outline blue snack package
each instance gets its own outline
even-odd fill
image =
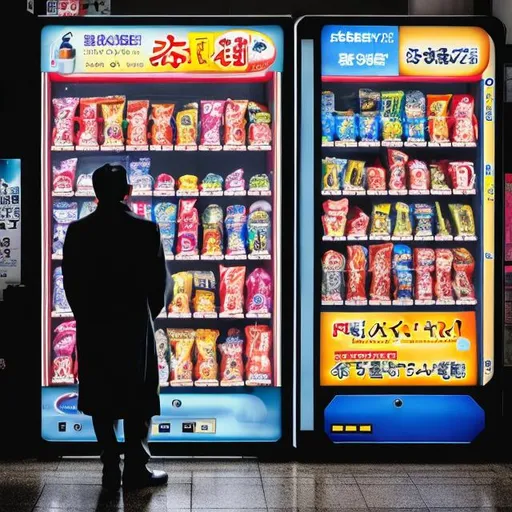
[[[434,210],[433,206],[429,204],[418,203],[413,205],[413,214],[415,221],[414,235],[418,237],[432,237],[434,234]]]
[[[53,233],[52,254],[53,256],[62,257],[63,253],[63,248],[67,231],[69,224],[55,223],[53,227]]]
[[[161,238],[170,238],[174,239],[176,222],[177,208],[175,204],[168,202],[159,202],[154,207],[154,217],[156,221],[160,228]]]
[[[346,159],[342,159],[336,158],[336,162],[338,166],[338,178],[341,189],[343,183],[344,183],[346,171],[347,170],[348,160]]]
[[[258,201],[251,205],[247,222],[248,234],[248,240],[249,250],[251,254],[267,255],[270,254],[271,244],[271,204],[265,201]]]
[[[370,142],[378,141],[380,134],[380,116],[376,114],[370,113],[372,114],[359,115],[359,134],[361,141]]]
[[[416,90],[406,91],[405,98],[405,123],[404,130],[407,141],[412,142],[426,141],[426,106],[425,95],[420,91]]]
[[[56,267],[53,273],[53,298],[52,296],[53,311],[64,313],[72,312],[65,293],[64,286],[63,276],[62,271],[62,267],[58,266],[60,267]]]
[[[94,201],[84,201],[80,209],[79,218],[81,219],[93,213],[97,208],[97,203]]]
[[[63,224],[70,224],[78,219],[78,203],[74,202],[60,201],[54,203],[53,208],[53,217],[55,222]]]
[[[336,139],[340,141],[356,141],[357,135],[357,116],[351,111],[347,111],[345,112],[336,112],[334,116],[335,126],[335,131]]]
[[[406,118],[404,125],[405,134],[407,142],[422,142],[426,140],[426,118]]]
[[[246,249],[247,231],[246,224],[247,218],[245,205],[229,205],[226,209],[225,223],[227,238],[226,256],[246,256]]]
[[[393,271],[394,291],[394,300],[412,300],[413,296],[413,281],[412,258],[412,251],[410,247],[402,244],[395,244],[393,250],[392,267]]]
[[[332,112],[322,112],[321,116],[322,126],[322,143],[328,142],[332,142],[334,140],[335,128],[335,118]]]
[[[144,158],[139,158],[138,160],[130,161],[129,166],[129,182],[133,189],[133,195],[137,195],[139,193],[147,193],[152,191],[153,187],[153,179],[150,173],[151,167],[151,160],[148,156]]]
[[[322,113],[327,112],[333,112],[335,108],[335,96],[333,92],[329,91],[322,91],[321,104],[321,111]]]
[[[219,175],[212,173],[208,173],[202,181],[200,185],[200,191],[207,191],[211,192],[216,191],[222,191],[224,182],[223,178]]]

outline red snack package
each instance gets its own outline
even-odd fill
[[[224,100],[206,100],[201,102],[201,126],[200,145],[221,145],[220,129],[224,112],[225,102]]]
[[[244,372],[243,354],[244,342],[241,331],[238,329],[232,328],[228,330],[226,341],[217,345],[221,356],[220,382],[221,386],[243,386]]]
[[[99,130],[98,123],[98,105],[101,101],[101,98],[82,98],[80,101],[80,117],[79,122],[80,126],[77,143],[80,146],[97,146],[99,142],[98,141]]]
[[[374,164],[376,165],[367,168],[367,190],[378,190],[382,191],[386,190],[386,170],[378,163]]]
[[[270,354],[272,347],[272,331],[270,327],[265,325],[253,325],[245,327],[246,343],[246,364],[245,369],[247,385],[272,385],[272,364],[270,358]]]
[[[324,214],[322,217],[322,222],[324,230],[324,236],[340,237],[344,235],[349,205],[348,199],[345,198],[340,200],[330,200],[324,201],[323,206]]]
[[[149,102],[148,100],[139,100],[135,101],[128,101],[127,106],[127,118],[128,124],[127,141],[127,145],[134,146],[143,146],[148,144],[147,129],[148,120]]]
[[[272,309],[272,278],[263,268],[257,268],[249,275],[246,282],[247,290],[246,305],[247,313],[271,313]]]
[[[175,190],[175,182],[174,178],[170,175],[165,173],[161,173],[156,179],[155,182],[155,191],[173,193]]]
[[[364,301],[367,299],[366,294],[366,277],[367,255],[367,250],[362,246],[347,246],[347,276],[346,299],[348,301]]]
[[[60,167],[53,167],[53,192],[58,195],[60,194],[64,195],[67,194],[72,195],[74,187],[78,158],[72,158],[61,162]]]
[[[389,175],[389,190],[406,190],[406,165],[409,158],[406,154],[398,150],[388,149]]]
[[[74,126],[76,110],[79,103],[79,98],[57,98],[52,100],[54,113],[54,125],[52,139],[52,144],[59,147],[66,146],[73,146],[74,142]]]
[[[409,185],[411,190],[420,190],[422,191],[430,189],[430,174],[429,169],[426,163],[420,160],[415,160],[408,161],[409,175]]]
[[[248,105],[248,100],[227,100],[226,104],[225,117],[224,144],[229,145],[244,145],[246,141],[246,122],[245,117]]]
[[[102,99],[101,107],[103,122],[103,146],[108,147],[122,146],[124,144],[123,121],[123,116],[126,99],[124,96],[114,96]]]
[[[76,321],[72,321],[62,323],[54,330],[55,336],[53,343],[53,355],[54,355],[52,367],[53,371],[52,376],[52,384],[74,384],[76,377],[76,370],[74,362],[76,358]]]
[[[369,251],[369,269],[371,273],[370,296],[370,300],[381,301],[386,301],[390,300],[391,288],[391,264],[393,245],[391,242],[386,244],[382,244],[370,246]]]
[[[177,217],[178,226],[177,249],[177,254],[184,255],[198,255],[198,237],[199,217],[197,209],[195,207],[196,199],[181,199],[179,202],[178,219]]]
[[[248,135],[249,145],[254,146],[270,145],[272,140],[272,133],[270,125],[271,121],[271,116],[266,106],[265,106],[252,101],[248,103],[249,121],[249,128]]]
[[[449,249],[436,249],[435,252],[436,261],[435,266],[436,273],[435,288],[435,293],[437,300],[444,301],[449,301],[453,300],[452,281],[451,272],[452,274],[453,252]]]
[[[474,189],[475,181],[476,177],[474,169],[474,165],[472,162],[460,161],[455,162],[450,162],[448,168],[448,172],[450,176],[453,189],[456,190],[470,190]]]
[[[454,274],[453,287],[457,300],[468,300],[473,301],[476,299],[473,281],[473,275],[475,268],[475,262],[474,258],[468,250],[464,248],[456,248],[452,250],[453,254],[453,264]]]
[[[194,369],[194,376],[196,380],[196,385],[200,385],[203,381],[216,381],[218,377],[218,369],[216,345],[217,339],[220,334],[218,330],[206,329],[197,329],[195,342],[196,352],[196,361]]]
[[[369,216],[365,214],[361,208],[354,206],[349,211],[346,226],[346,232],[347,236],[364,236],[366,235],[369,222]]]
[[[242,315],[244,311],[244,285],[246,270],[246,266],[232,267],[225,267],[221,265],[220,267],[220,299],[221,303],[220,308],[220,314],[223,314],[227,316],[236,315]]]
[[[477,121],[474,112],[474,97],[468,94],[457,94],[453,96],[451,104],[450,114],[452,125],[452,142],[469,143],[474,143],[477,139]]]
[[[151,130],[151,139],[152,145],[157,145],[168,146],[173,144],[173,133],[171,125],[171,119],[173,115],[175,106],[174,104],[153,104],[152,109],[151,118],[153,122]]]
[[[432,274],[435,269],[435,250],[428,248],[414,248],[414,267],[416,272],[415,287],[415,299],[423,301],[429,300],[433,300],[433,279]]]

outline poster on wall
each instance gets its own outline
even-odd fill
[[[21,280],[21,188],[20,184],[21,170],[21,161],[14,159],[0,159],[0,301],[3,297],[3,290],[10,284],[19,284]]]
[[[48,0],[46,3],[46,14],[50,16],[59,16],[63,17],[72,16],[84,16],[107,15],[111,15],[111,0]]]

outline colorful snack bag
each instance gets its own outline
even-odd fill
[[[323,206],[324,214],[322,217],[322,222],[324,230],[324,236],[337,237],[344,236],[345,228],[349,206],[348,199],[344,198],[336,201],[332,200],[324,201]]]
[[[192,385],[193,364],[192,359],[192,351],[194,346],[196,334],[193,329],[179,329],[167,328],[167,335],[172,350],[171,359],[171,384],[180,385]]]
[[[225,190],[231,192],[240,192],[245,190],[245,186],[244,173],[243,169],[239,169],[226,176],[225,183]]]
[[[424,191],[430,189],[430,173],[426,163],[420,160],[414,160],[408,161],[409,175],[409,184],[410,190],[415,190]]]
[[[192,290],[193,274],[189,272],[179,272],[172,275],[173,283],[173,297],[168,309],[169,313],[184,314],[190,313],[190,302],[192,294]]]
[[[211,256],[223,256],[223,211],[220,206],[213,204],[206,207],[202,215],[203,239],[203,244],[201,254]]]
[[[440,203],[436,201],[435,205],[436,209],[436,219],[437,235],[445,237],[451,235],[451,231],[449,223],[445,219],[443,215]]]
[[[174,104],[153,104],[152,109],[151,118],[153,122],[151,129],[151,141],[153,145],[169,146],[173,144],[173,131],[171,125],[171,119],[173,115],[175,106]]]
[[[453,189],[465,191],[474,189],[476,177],[474,169],[474,165],[472,162],[460,161],[455,162],[450,162],[448,166],[448,173],[450,177]]]
[[[223,100],[204,100],[200,102],[201,110],[201,129],[200,144],[207,146],[217,146],[221,144],[220,131],[224,113],[225,101]]]
[[[450,190],[448,174],[448,161],[444,160],[437,162],[432,162],[429,167],[430,167],[430,177],[431,189],[434,191],[445,191]]]
[[[449,209],[453,218],[456,230],[458,236],[467,236],[474,237],[476,233],[475,222],[472,207],[468,204],[449,204]]]
[[[53,255],[57,257],[62,257],[63,253],[63,248],[68,228],[69,224],[54,223],[53,228],[52,256]]]
[[[272,381],[272,366],[270,358],[270,354],[272,347],[272,331],[270,327],[265,325],[254,325],[245,327],[246,343],[246,352],[245,350],[246,362],[245,370],[246,378],[247,385],[271,385]]]
[[[335,117],[333,112],[322,112],[321,115],[322,139],[322,143],[333,142],[335,133]]]
[[[167,192],[171,195],[174,193],[175,187],[175,181],[172,176],[168,174],[162,173],[156,178],[155,183],[155,192],[157,191],[162,193]]]
[[[434,283],[432,275],[435,269],[436,258],[434,249],[426,248],[414,248],[414,268],[416,273],[415,288],[415,299],[421,301],[429,301],[433,299],[433,293]]]
[[[217,347],[216,341],[220,334],[218,330],[206,329],[197,329],[195,343],[197,357],[194,371],[194,375],[196,383],[200,383],[203,381],[215,381],[218,377],[218,368],[216,347]]]
[[[271,205],[265,201],[258,201],[251,206],[247,222],[247,231],[249,251],[252,254],[270,254],[271,242],[271,219],[270,215],[271,209]]]
[[[70,313],[71,311],[64,289],[64,284],[63,280],[62,267],[59,266],[54,269],[53,276],[53,311],[64,313]]]
[[[258,191],[263,192],[270,191],[271,186],[269,177],[265,174],[259,174],[251,177],[249,181],[249,191]]]
[[[331,302],[341,302],[345,294],[345,281],[344,277],[345,265],[345,257],[340,253],[329,249],[322,257],[322,273],[321,296],[322,303]]]
[[[409,159],[409,157],[403,152],[396,150],[388,149],[389,173],[389,190],[406,190],[406,165]]]
[[[98,140],[99,131],[98,122],[98,105],[101,101],[101,98],[82,98],[80,101],[80,116],[79,123],[80,127],[77,138],[77,144],[80,146],[98,146]]]
[[[340,187],[339,174],[340,170],[337,158],[323,158],[322,161],[322,191],[339,191]]]
[[[220,267],[220,299],[221,303],[220,310],[220,314],[231,315],[242,315],[244,311],[244,285],[246,270],[246,266],[232,267],[225,267],[221,265]]]
[[[194,282],[195,294],[193,300],[193,308],[196,313],[216,313],[215,299],[216,281],[214,273],[210,271],[196,271],[194,274]]]
[[[272,301],[273,297],[272,288],[272,277],[262,268],[257,268],[247,277],[246,284],[247,289],[246,304],[246,309],[248,314],[266,314],[272,312]]]
[[[365,186],[365,161],[348,160],[346,169],[344,177],[344,183],[343,188],[346,190],[364,190]]]
[[[434,211],[432,205],[420,203],[416,203],[413,207],[413,214],[415,222],[414,235],[417,237],[432,237],[434,233],[433,229]]]
[[[371,90],[372,89],[361,88],[363,89],[359,89],[359,96],[360,114],[375,114],[379,112],[380,108],[381,96],[380,92]]]
[[[335,109],[335,96],[333,92],[331,91],[322,91],[321,102],[321,112],[333,112]]]
[[[453,124],[452,129],[452,141],[462,143],[472,143],[476,141],[477,137],[477,121],[474,112],[474,98],[469,94],[455,94],[452,99],[450,112],[450,116]]]
[[[390,219],[391,203],[375,204],[372,210],[371,220],[370,235],[386,236],[391,234],[391,217]]]
[[[222,386],[233,386],[237,385],[242,386],[244,377],[244,368],[243,359],[244,341],[240,329],[231,328],[228,331],[226,340],[217,346],[221,355],[220,382]]]
[[[52,373],[52,384],[74,384],[76,380],[76,339],[76,321],[72,321],[61,323],[54,331],[55,337],[53,341],[52,352],[53,350]]]
[[[248,103],[249,123],[248,140],[250,146],[259,146],[270,145],[272,140],[271,120],[271,116],[266,106],[265,106],[252,101]]]
[[[79,175],[76,184],[76,196],[87,196],[94,197],[95,195],[93,183],[93,173],[89,173],[87,174],[83,174]]]
[[[152,206],[150,201],[130,201],[129,206],[132,211],[137,215],[146,219],[147,220],[152,220]]]
[[[366,171],[367,177],[367,185],[368,191],[386,191],[386,170],[378,163],[377,163],[370,167],[367,167]]]
[[[452,95],[448,94],[439,95],[437,94],[429,94],[427,97],[428,124],[430,140],[432,142],[449,142],[448,106]]]
[[[226,145],[244,145],[246,142],[246,121],[245,117],[248,105],[248,100],[232,100],[228,99],[226,103],[225,116],[224,143]]]
[[[204,192],[222,192],[224,180],[220,175],[210,173],[205,176],[200,186],[200,190]]]
[[[134,146],[143,146],[148,144],[148,131],[147,127],[148,123],[149,100],[138,100],[136,101],[127,101],[127,118],[128,124],[127,141],[127,145]]]
[[[179,202],[178,216],[177,223],[178,221],[177,253],[181,255],[198,255],[198,237],[199,217],[197,209],[195,207],[196,199],[181,199]]]
[[[81,206],[79,214],[80,219],[85,217],[95,212],[97,208],[97,203],[94,201],[84,201]]]
[[[154,207],[154,217],[160,229],[160,233],[162,238],[172,239],[172,245],[173,245],[175,234],[177,208],[175,204],[168,202],[159,202]]]
[[[405,237],[412,236],[412,232],[411,213],[409,205],[405,203],[401,202],[397,202],[394,206],[395,210],[395,224],[393,232],[393,236],[398,237]]]
[[[367,248],[356,245],[347,247],[347,278],[346,301],[364,301],[367,299],[366,294],[366,277],[367,255]]]
[[[453,297],[451,272],[452,274],[453,252],[449,249],[436,249],[435,252],[436,262],[435,267],[436,271],[435,292],[437,300],[444,301],[451,301]]]
[[[125,103],[125,97],[121,96],[104,99],[101,105],[104,130],[103,138],[104,136],[103,146],[107,147],[112,146],[121,146],[124,144],[123,125],[123,115]]]
[[[368,114],[364,115],[359,115],[359,134],[361,142],[374,142],[379,140],[379,133],[380,117],[376,114]]]
[[[132,186],[133,190],[133,196],[150,193],[153,188],[153,179],[150,173],[151,165],[151,160],[148,156],[144,158],[140,158],[129,163],[129,182]]]
[[[176,145],[180,146],[187,145],[195,145],[197,142],[198,120],[198,107],[197,103],[191,103],[184,106],[184,108],[177,113],[176,118],[176,131],[177,129]]]
[[[166,332],[162,329],[160,329],[155,332],[156,349],[159,378],[159,382],[160,386],[168,386],[169,381],[170,377],[169,356],[169,341],[167,337]]]
[[[453,254],[453,267],[454,271],[453,288],[457,300],[470,300],[474,301],[476,299],[475,290],[473,282],[473,275],[475,268],[475,260],[469,251],[464,248],[456,248],[452,250]]]
[[[61,194],[68,194],[72,195],[74,187],[78,158],[72,158],[61,162],[59,167],[53,166],[53,192],[58,195]]]
[[[412,300],[413,296],[413,282],[412,259],[412,253],[411,248],[405,245],[398,244],[393,247],[393,263],[394,299],[397,300]]]
[[[405,125],[405,133],[407,141],[412,142],[421,142],[426,140],[425,126],[426,120],[426,108],[425,95],[420,91],[416,90],[406,91],[405,100],[405,116],[406,120]]]
[[[227,236],[227,242],[226,255],[246,255],[246,245],[247,231],[246,226],[247,218],[245,205],[231,205],[226,208],[225,224]]]
[[[389,140],[400,140],[403,134],[402,117],[403,113],[404,91],[383,91],[381,94],[381,108],[382,130],[382,138],[384,141]]]
[[[364,212],[361,208],[355,206],[350,208],[348,215],[346,226],[346,232],[347,236],[366,236],[367,231],[370,218]]]
[[[54,203],[53,208],[53,217],[56,223],[68,224],[77,220],[78,218],[78,203],[74,202],[59,201]]]
[[[335,112],[333,117],[334,121],[334,131],[336,139],[340,141],[349,142],[355,142],[358,134],[357,125],[357,117],[352,110],[348,110],[350,111]]]
[[[57,98],[52,100],[54,115],[54,125],[52,137],[52,145],[60,147],[73,146],[74,142],[74,126],[76,110],[79,103],[79,98]]]
[[[191,193],[192,192],[198,192],[198,177],[194,175],[184,175],[179,178],[177,183],[178,187],[178,191],[187,192]]]
[[[371,273],[370,293],[370,299],[376,301],[387,301],[390,299],[391,287],[391,279],[390,275],[391,271],[391,265],[393,244],[389,243],[387,244],[383,244],[370,246],[369,251],[369,269]]]

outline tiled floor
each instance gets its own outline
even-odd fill
[[[262,512],[307,511],[359,511],[388,512],[427,511],[444,512],[468,510],[477,511],[512,510],[512,465],[361,465],[339,464],[260,463],[250,459],[206,461],[202,459],[155,459],[152,466],[169,472],[169,485],[161,488],[107,495],[101,491],[101,465],[97,459],[65,459],[57,462],[0,462],[0,512],[119,511],[141,512],[172,511]]]

